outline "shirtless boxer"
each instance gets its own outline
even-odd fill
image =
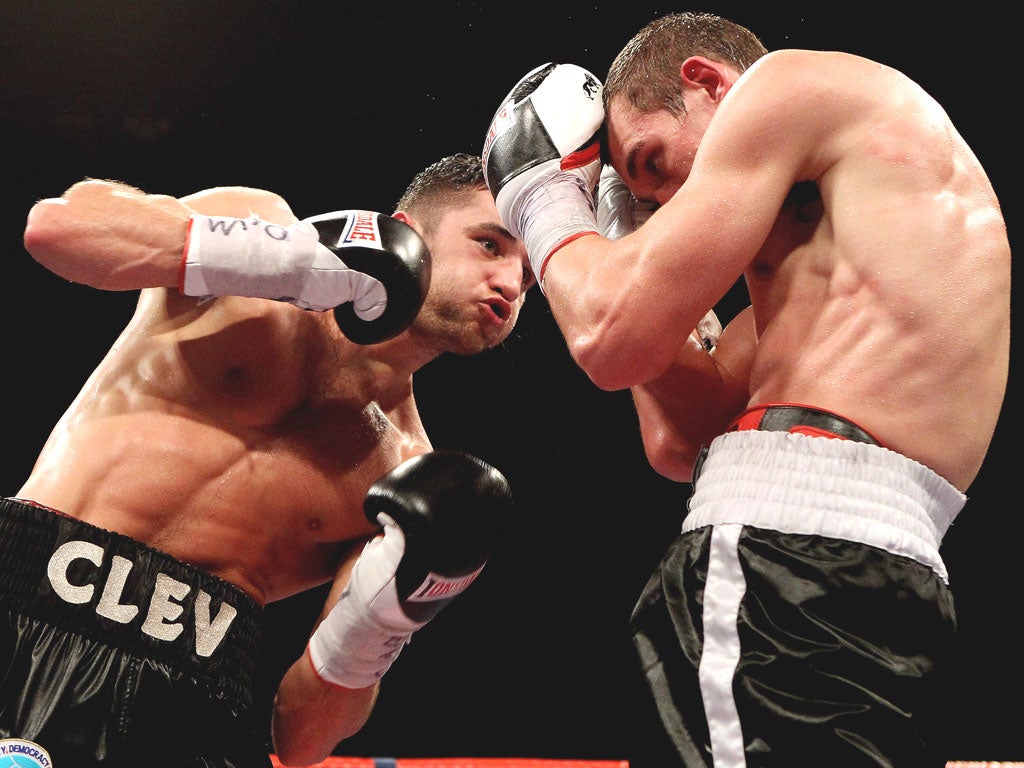
[[[307,650],[286,675],[276,702],[273,747],[282,761],[301,765],[320,760],[368,719],[382,676],[411,635],[474,580],[506,522],[512,497],[503,475],[476,457],[433,449],[416,410],[412,374],[443,352],[469,356],[500,344],[513,329],[530,282],[523,245],[502,227],[476,157],[455,154],[416,175],[392,216],[346,210],[298,222],[284,199],[267,191],[234,187],[213,188],[181,199],[144,193],[121,182],[87,180],[31,208],[25,232],[25,247],[42,265],[69,280],[106,290],[141,290],[135,315],[51,434],[16,499],[0,501],[0,524],[7,554],[0,568],[4,667],[0,680],[0,735],[30,740],[47,749],[57,768],[99,765],[269,766],[265,715],[252,711],[253,662],[259,650],[263,605],[334,580],[331,593]]]
[[[632,390],[647,457],[661,475],[695,483],[681,530],[637,603],[632,621],[635,642],[662,718],[684,766],[944,765],[937,726],[944,699],[939,681],[955,638],[955,612],[940,546],[985,458],[1006,391],[1009,347],[1010,248],[1000,206],[987,175],[940,105],[910,79],[886,66],[841,52],[782,50],[770,53],[749,30],[710,14],[676,12],[647,24],[616,56],[604,84],[576,65],[542,65],[523,78],[500,105],[487,132],[484,156],[488,182],[505,225],[525,242],[532,266],[574,360],[602,390]],[[719,333],[709,313],[741,277],[752,302]],[[601,137],[611,169],[601,167]]]

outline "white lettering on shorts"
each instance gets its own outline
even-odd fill
[[[153,585],[145,615],[140,627],[144,634],[162,641],[174,641],[184,630],[183,624],[177,621],[184,612],[184,602],[191,592],[191,586],[158,571]],[[72,540],[61,545],[52,555],[47,566],[47,575],[54,592],[67,603],[78,605],[90,602],[94,597],[97,584],[92,582],[77,584],[71,582],[68,573],[71,563],[77,560],[85,560],[97,567],[96,578],[105,553],[101,546],[86,541]],[[211,619],[211,596],[201,588],[196,594],[193,614],[197,655],[208,658],[221,645],[238,611],[226,602],[222,604],[216,616]],[[114,555],[99,598],[94,608],[98,615],[122,624],[129,624],[140,612],[140,606],[121,602],[129,574],[135,563],[119,555]]]

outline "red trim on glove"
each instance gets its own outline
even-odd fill
[[[185,245],[182,254],[181,264],[179,270],[178,287],[179,293],[184,294],[184,284],[187,259],[192,231],[194,224],[194,219],[190,217],[186,232]]]
[[[541,271],[537,278],[539,283],[543,280],[550,258],[561,248],[566,245],[585,235],[600,235],[596,230],[588,230],[575,233],[566,238],[560,242],[549,252],[541,266]]]
[[[588,146],[569,154],[560,161],[560,170],[568,170],[583,167],[599,159],[600,155],[600,142],[595,142]]]

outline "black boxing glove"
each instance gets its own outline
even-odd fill
[[[195,214],[191,218],[179,288],[184,295],[203,297],[234,295],[284,301],[315,312],[333,309],[342,332],[359,345],[377,343],[397,335],[412,322],[426,297],[430,276],[430,254],[416,230],[389,216],[371,211],[347,210],[318,215],[285,227],[254,216],[246,219]]]
[[[364,301],[355,300],[336,304],[334,311],[339,327],[350,340],[360,344],[378,343],[398,334],[411,324],[420,310],[428,292],[431,272],[431,258],[427,246],[415,229],[400,220],[384,214],[360,210],[348,210],[318,215],[303,220],[314,225],[319,232],[319,243],[331,250],[354,274],[365,275],[383,285],[385,296],[382,303],[378,295],[365,294]]]
[[[374,684],[386,673],[414,632],[423,626],[476,579],[510,520],[512,500],[509,484],[500,472],[478,458],[455,451],[432,451],[408,460],[379,479],[369,490],[363,507],[368,518],[383,525],[383,534],[367,544],[354,566],[349,581],[340,598],[310,638],[308,649],[314,672],[325,681],[348,688],[362,688]]]

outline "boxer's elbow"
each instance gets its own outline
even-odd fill
[[[667,367],[668,360],[661,349],[642,348],[626,337],[607,330],[567,338],[570,354],[576,363],[597,387],[605,391],[617,391],[629,388],[655,377]]]
[[[51,198],[38,201],[29,211],[23,236],[24,247],[33,258],[48,268],[53,269],[55,263],[59,263],[67,233],[68,205],[64,198]]]
[[[322,761],[331,754],[333,744],[329,745],[322,742],[318,734],[309,732],[308,727],[301,724],[297,727],[287,718],[282,717],[276,706],[272,722],[272,743],[275,755],[282,766],[306,766],[313,765]]]
[[[675,439],[669,439],[665,433],[652,436],[644,436],[643,443],[646,457],[652,469],[661,476],[676,482],[691,482],[693,468],[700,446],[694,446]]]
[[[310,749],[308,744],[295,743],[284,741],[274,743],[275,754],[279,763],[283,766],[299,768],[300,767],[316,765],[330,756],[330,752],[325,753]]]
[[[701,449],[701,443],[682,429],[674,419],[666,418],[654,401],[642,392],[634,389],[634,401],[636,405],[642,443],[647,460],[653,470],[663,477],[676,482],[690,482],[692,478],[692,470]]]

